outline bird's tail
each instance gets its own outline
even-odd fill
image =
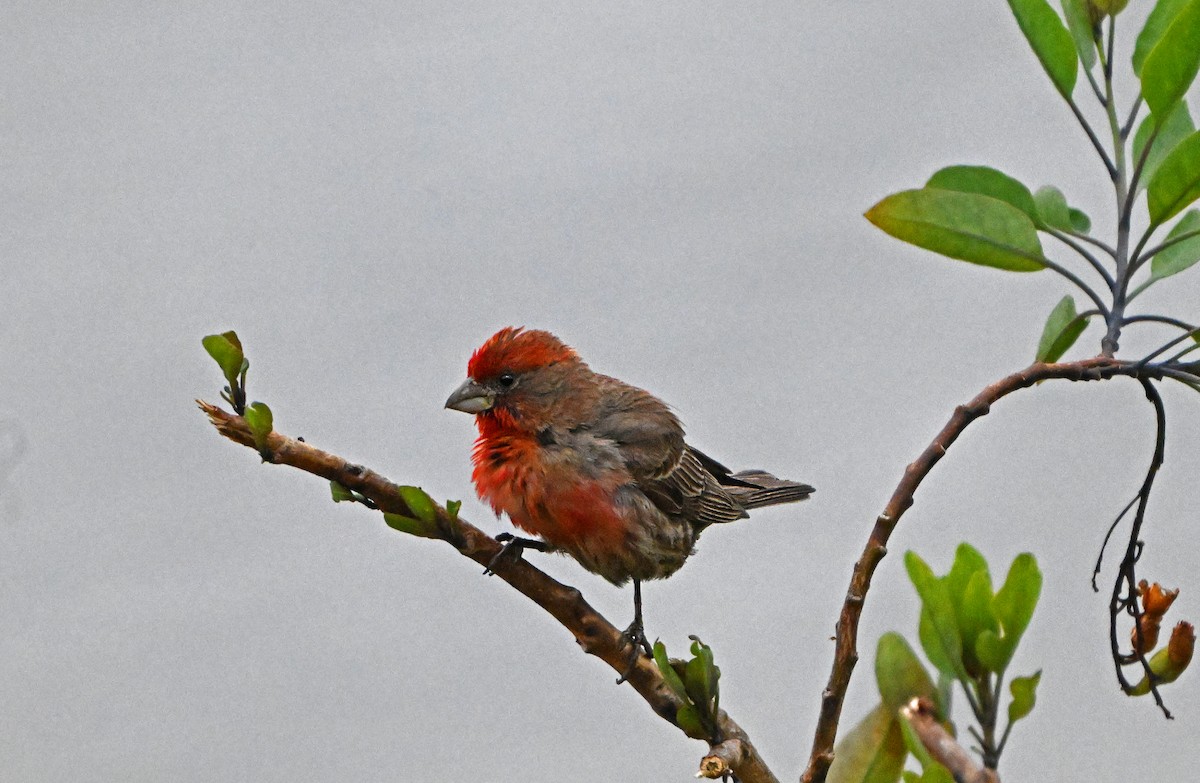
[[[769,473],[759,470],[746,470],[731,475],[738,480],[738,484],[723,487],[731,495],[747,510],[765,506],[794,502],[807,499],[815,490],[812,486],[779,478]]]

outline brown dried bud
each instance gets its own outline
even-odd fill
[[[1168,655],[1172,668],[1181,673],[1189,664],[1193,656],[1196,636],[1194,626],[1187,622],[1181,621],[1173,629],[1168,645]]]
[[[1146,654],[1153,650],[1157,645],[1160,633],[1160,618],[1147,613],[1142,615],[1139,620],[1141,634],[1139,639],[1138,627],[1131,629],[1130,640],[1135,652]]]
[[[1146,580],[1141,580],[1137,588],[1142,601],[1144,614],[1160,618],[1169,610],[1179,593],[1179,589],[1171,590],[1166,590],[1158,583],[1148,584]]]

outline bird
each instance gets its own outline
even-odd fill
[[[699,534],[709,526],[745,518],[751,509],[803,500],[816,490],[807,484],[781,479],[761,470],[732,471],[686,442],[683,426],[667,404],[643,389],[593,371],[574,350],[549,331],[505,326],[484,342],[469,358],[466,380],[448,397],[444,407],[474,415],[479,435],[472,450],[472,479],[479,497],[521,530],[538,536],[540,540],[502,534],[496,539],[508,542],[487,571],[512,549],[532,548],[569,554],[584,568],[619,586],[634,583],[634,621],[623,633],[632,646],[630,668],[641,650],[651,651],[644,633],[640,583],[672,576],[693,553]]]

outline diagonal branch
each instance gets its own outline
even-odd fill
[[[621,632],[586,602],[578,589],[560,583],[523,559],[503,558],[494,564],[494,574],[537,604],[573,634],[583,651],[601,659],[617,672],[626,674],[626,680],[660,717],[676,726],[676,713],[683,704],[670,690],[653,660],[641,654],[630,670],[628,644]],[[382,511],[411,517],[416,515],[403,500],[396,485],[374,471],[274,431],[268,435],[262,452],[272,463],[290,466],[338,483],[366,497]],[[709,749],[724,756],[729,770],[743,783],[778,783],[745,732],[724,710],[719,710],[718,726],[725,742]],[[502,548],[496,540],[464,520],[450,515],[440,506],[436,508],[438,535],[463,555],[483,566],[489,566]],[[201,400],[196,402],[220,434],[239,444],[258,450],[245,419]]]
[[[887,552],[886,546],[892,532],[902,516],[914,502],[914,493],[946,451],[970,424],[990,411],[990,406],[1009,394],[1044,380],[1063,379],[1074,381],[1106,380],[1118,376],[1145,378],[1162,378],[1169,368],[1117,360],[1102,356],[1075,362],[1054,364],[1036,363],[987,387],[968,403],[957,408],[949,421],[917,459],[908,466],[883,512],[877,519],[860,558],[855,564],[836,630],[835,655],[829,680],[822,694],[821,707],[808,766],[801,779],[802,783],[821,783],[825,779],[833,759],[833,749],[840,714],[853,669],[858,659],[856,644],[859,621],[874,571]]]

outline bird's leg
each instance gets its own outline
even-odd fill
[[[636,577],[633,581],[634,591],[634,606],[635,612],[633,622],[622,633],[622,637],[630,646],[630,653],[626,669],[616,682],[620,684],[627,680],[637,663],[642,652],[649,656],[653,655],[652,648],[644,633],[641,597],[641,582]]]
[[[490,560],[484,572],[485,575],[494,575],[496,566],[507,556],[519,560],[524,549],[530,549],[541,552],[548,552],[553,551],[554,547],[542,541],[515,536],[510,533],[502,533],[495,536],[495,540],[504,544],[500,551]]]

